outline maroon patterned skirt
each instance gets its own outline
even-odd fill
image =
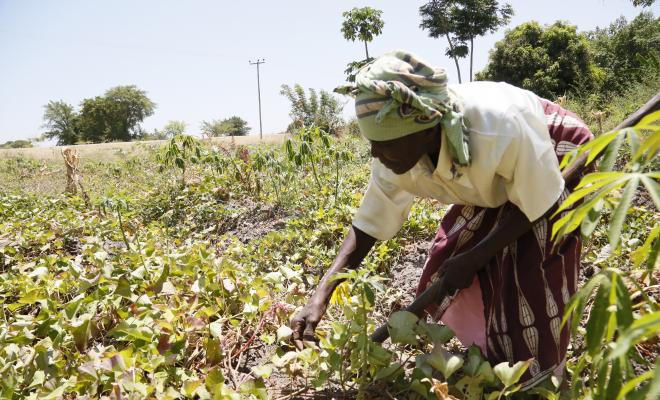
[[[440,320],[453,329],[464,345],[477,344],[491,363],[514,362],[533,358],[532,364],[521,381],[525,387],[530,387],[546,378],[555,371],[562,371],[569,338],[569,328],[559,329],[565,306],[576,290],[580,260],[581,242],[579,232],[574,232],[555,245],[551,240],[552,223],[562,215],[551,220],[543,219],[535,223],[532,230],[499,252],[477,276],[470,287],[460,291],[440,304],[434,304],[426,310],[433,319]],[[468,250],[481,241],[507,212],[507,205],[496,208],[453,205],[444,216],[431,248],[417,291],[418,296],[437,278],[444,260]],[[576,115],[545,99],[541,99],[548,123],[549,131],[559,161],[567,153],[593,138],[586,125]],[[574,180],[564,191],[553,210],[564,200],[579,180]]]

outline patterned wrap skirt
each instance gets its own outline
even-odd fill
[[[568,327],[560,328],[565,306],[576,290],[580,265],[581,240],[578,231],[574,232],[556,244],[551,239],[552,224],[560,215],[550,220],[544,218],[534,224],[533,229],[497,253],[474,280],[471,286],[427,308],[426,312],[435,320],[440,320],[451,328],[464,345],[477,344],[492,364],[534,359],[521,381],[525,389],[533,386],[554,373],[561,375],[570,334]],[[443,262],[453,256],[470,249],[484,238],[506,214],[508,205],[495,208],[452,205],[444,216],[431,247],[417,290],[418,296],[440,275]],[[574,114],[547,100],[540,99],[546,114],[550,135],[559,161],[567,153],[593,138],[585,123]],[[566,188],[552,209],[556,209],[580,180],[575,178]]]

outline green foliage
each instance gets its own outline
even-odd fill
[[[19,185],[0,185],[0,370],[0,398],[201,398],[265,399],[292,393],[270,392],[275,383],[300,393],[324,388],[336,391],[337,397],[377,397],[388,392],[393,398],[430,399],[455,397],[469,399],[525,398],[517,383],[528,363],[490,365],[476,347],[457,352],[449,330],[404,312],[392,314],[388,323],[393,343],[383,346],[368,340],[375,326],[387,320],[393,285],[386,286],[381,276],[400,260],[411,240],[430,238],[443,212],[433,202],[421,201],[414,205],[400,237],[377,244],[360,269],[337,277],[345,280],[334,293],[325,319],[319,324],[320,343],[296,352],[288,341],[288,321],[316,285],[323,269],[330,264],[367,184],[369,154],[364,142],[348,136],[339,140],[316,126],[302,129],[281,147],[216,147],[187,136],[176,136],[155,154],[149,153],[111,163],[86,161],[82,167],[94,204],[88,208],[80,198],[46,194],[27,195]],[[657,305],[638,283],[638,275],[605,267],[573,302],[577,336],[585,335],[584,345],[575,342],[570,364],[572,398],[591,394],[591,398],[628,398],[636,393],[655,399],[659,378],[637,352],[657,331]],[[659,228],[648,232],[656,218],[640,206],[627,209],[619,246],[605,262],[634,268],[650,284]],[[24,184],[51,170],[49,164],[18,158],[0,161],[0,177]],[[611,139],[610,146],[620,140],[627,159],[648,160],[656,133],[635,129],[637,141],[629,135]],[[592,243],[585,250],[587,261],[608,241],[609,224],[600,224],[592,231]],[[601,221],[616,221],[614,210],[626,199],[625,191],[612,194]],[[558,398],[557,388],[549,384],[533,392],[549,399]],[[174,170],[189,178],[186,185],[171,182]],[[636,171],[623,171],[642,174],[655,170],[652,161]]]
[[[513,9],[508,3],[500,7],[499,2],[495,0],[434,0],[420,7],[419,11],[422,18],[420,27],[429,31],[430,36],[436,38],[443,36],[447,39],[449,46],[446,51],[446,55],[453,58],[455,62],[460,84],[461,80],[460,69],[458,63],[458,58],[463,58],[470,54],[470,81],[472,81],[472,62],[474,38],[484,35],[489,32],[494,32],[498,27],[507,25],[513,13]]]
[[[616,249],[620,244],[620,233],[634,194],[640,185],[646,188],[654,203],[656,208],[660,209],[660,189],[656,181],[660,176],[660,172],[652,168],[658,166],[654,163],[660,142],[660,112],[655,112],[645,117],[636,127],[607,133],[580,147],[578,151],[563,160],[562,166],[568,165],[577,156],[589,151],[587,163],[591,163],[599,153],[605,151],[605,155],[600,165],[599,172],[589,174],[582,179],[575,189],[557,210],[556,214],[564,212],[562,216],[553,226],[553,236],[561,238],[581,225],[583,235],[588,237],[596,226],[590,222],[598,218],[604,205],[614,207],[608,233],[611,248]],[[624,141],[629,144],[632,156],[621,171],[611,171],[619,155]],[[584,199],[587,201],[568,211],[571,206]],[[651,132],[645,139],[642,132]],[[623,193],[619,192],[623,187]]]
[[[633,306],[630,288],[639,285],[632,274],[616,268],[607,268],[592,277],[572,298],[566,309],[563,323],[569,322],[574,336],[581,330],[582,316],[588,313],[584,334],[586,351],[570,364],[572,398],[626,398],[634,390],[639,399],[652,388],[646,381],[654,379],[653,365],[639,356],[635,347],[650,338],[656,337],[660,327],[660,310],[655,300],[642,293],[643,301]],[[563,216],[553,225],[553,235],[560,238],[581,226],[583,236],[591,236],[597,228],[602,214],[611,209],[606,229],[611,257],[622,252],[622,230],[631,213],[631,201],[644,187],[656,210],[660,209],[660,191],[657,181],[659,177],[656,157],[660,143],[660,112],[656,111],[643,119],[635,127],[607,133],[580,147],[572,156],[565,159],[562,165],[567,165],[579,154],[589,152],[588,162],[593,161],[597,155],[605,152],[598,171],[588,174],[581,180],[576,189],[562,204],[558,210]],[[638,268],[646,261],[647,267],[641,278],[653,286],[660,232],[657,227],[650,232],[644,244],[632,253],[633,268]],[[612,171],[615,165],[620,164],[624,145],[630,153],[620,171]],[[650,372],[640,374],[633,362],[644,365]],[[581,200],[585,201],[573,209],[569,208]],[[591,309],[587,313],[587,306],[591,302]],[[649,214],[653,210],[642,210]]]
[[[128,86],[118,86],[110,89],[102,96],[86,99],[81,102],[81,109],[79,113],[74,112],[73,107],[62,101],[50,101],[45,107],[43,127],[49,129],[43,134],[47,138],[58,138],[58,145],[75,144],[79,142],[97,143],[119,141],[130,141],[144,135],[139,124],[147,117],[153,114],[156,105],[147,97],[145,92],[132,85]]]
[[[638,6],[646,7],[650,7],[655,1],[656,0],[632,0],[633,5],[637,7]]]
[[[186,183],[186,170],[190,164],[198,163],[202,157],[202,147],[198,139],[188,135],[177,135],[168,142],[157,156],[157,159],[163,167],[175,165],[181,172],[181,181],[183,187]]]
[[[242,136],[247,135],[250,130],[247,121],[237,116],[233,116],[222,120],[214,120],[210,122],[204,121],[202,122],[201,127],[202,134],[208,137],[233,136]]]
[[[104,95],[82,101],[81,108],[76,124],[78,128],[81,140],[94,143],[120,141],[130,141],[140,137],[142,133],[140,125],[145,118],[152,115],[156,105],[147,97],[145,92],[132,85],[127,86],[119,86],[109,89]]]
[[[4,143],[0,144],[0,149],[22,148],[29,148],[33,147],[32,141],[30,140],[17,140],[13,141],[8,141]]]
[[[324,90],[318,92],[310,87],[308,96],[301,85],[297,84],[292,88],[288,85],[282,84],[280,94],[287,98],[291,104],[290,115],[293,121],[287,128],[287,132],[293,133],[298,129],[316,126],[333,135],[337,135],[344,124],[341,116],[341,112],[343,107],[335,97],[330,93]]]
[[[50,101],[44,108],[44,117],[43,115],[44,125],[41,127],[48,129],[43,136],[49,139],[57,138],[57,145],[68,145],[77,143],[80,139],[78,129],[76,125],[78,117],[72,106],[60,100],[61,101]]]
[[[660,30],[660,19],[656,18],[651,12],[642,12],[629,23],[623,16],[605,28],[598,28],[588,34],[591,50],[595,64],[601,69],[604,75],[599,91],[601,102],[605,104],[610,98],[618,95],[633,82],[647,80],[651,81],[660,68],[660,38],[657,34]]]
[[[186,127],[186,123],[182,121],[169,121],[163,128],[161,134],[166,138],[172,138],[178,135],[184,135]]]
[[[477,80],[504,81],[519,87],[530,90],[543,97],[556,98],[578,86],[583,90],[593,89],[593,84],[602,79],[602,75],[595,66],[589,51],[589,44],[585,36],[577,32],[576,27],[562,22],[556,22],[550,26],[542,27],[536,22],[527,22],[507,32],[504,39],[497,42],[495,48],[490,54],[488,64],[484,70],[477,74]]]
[[[346,40],[355,41],[356,39],[364,42],[365,48],[365,60],[370,60],[367,43],[372,41],[374,37],[380,35],[384,26],[384,22],[381,17],[383,11],[369,7],[365,7],[359,8],[355,7],[350,11],[346,11],[342,14],[344,18],[342,25],[341,32]]]

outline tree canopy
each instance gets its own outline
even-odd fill
[[[384,22],[381,17],[383,11],[369,7],[357,8],[357,7],[343,13],[344,19],[341,30],[345,39],[353,41],[357,39],[363,42],[365,46],[366,60],[370,58],[369,56],[367,43],[372,41],[374,37],[380,35],[384,26]]]
[[[290,115],[293,121],[287,128],[288,133],[304,127],[316,126],[331,134],[338,134],[343,124],[341,113],[343,107],[331,93],[323,90],[319,92],[313,89],[309,89],[309,95],[306,94],[305,89],[297,83],[292,89],[289,85],[283,84],[280,93],[290,101],[291,105]]]
[[[44,108],[44,115],[43,117],[44,123],[42,127],[48,130],[43,134],[45,138],[50,139],[57,138],[57,145],[67,145],[77,143],[79,138],[76,125],[77,115],[72,106],[61,100],[59,101],[50,101]]]
[[[485,69],[477,75],[477,79],[484,80],[504,81],[532,91],[543,97],[552,98],[562,95],[570,89],[578,86],[587,88],[602,79],[592,61],[589,50],[589,44],[585,35],[578,33],[576,27],[563,22],[557,22],[549,26],[543,27],[537,22],[531,21],[523,24],[507,32],[503,40],[496,43],[495,48],[490,54],[488,63]]]
[[[4,149],[23,148],[32,148],[33,144],[31,140],[17,140],[13,141],[8,141],[4,143],[0,144],[0,149]]]
[[[648,75],[649,70],[657,71],[660,60],[660,19],[654,17],[651,12],[642,12],[629,23],[623,16],[605,28],[598,28],[588,34],[590,41],[594,62],[603,70],[604,74],[601,91],[605,94],[615,93],[620,91],[631,82],[640,80]]]
[[[145,92],[132,85],[128,86],[118,86],[110,89],[102,96],[85,99],[81,102],[80,112],[76,113],[72,106],[62,101],[50,101],[45,107],[43,128],[49,129],[43,135],[48,138],[57,138],[59,145],[75,144],[82,141],[96,143],[118,141],[130,141],[141,136],[142,132],[140,124],[145,118],[153,114],[156,105],[147,97]]]
[[[208,137],[231,136],[243,136],[248,134],[250,130],[247,121],[237,116],[233,116],[222,120],[202,121],[201,128],[202,134]]]
[[[474,38],[484,35],[489,32],[494,32],[499,27],[507,24],[513,14],[513,8],[508,4],[501,5],[495,0],[433,0],[420,7],[420,16],[422,17],[421,28],[429,31],[429,36],[436,38],[445,36],[449,46],[446,50],[446,55],[453,58],[455,62],[460,83],[461,76],[458,58],[463,58],[470,54],[470,80],[472,80],[474,42]]]

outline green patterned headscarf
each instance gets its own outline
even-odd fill
[[[440,123],[454,163],[463,166],[470,164],[470,155],[467,134],[459,108],[460,106],[447,89],[447,77],[444,69],[433,67],[413,54],[403,51],[394,51],[385,54],[361,68],[357,74],[355,84],[336,88],[336,92],[355,96],[356,115],[361,132],[370,141],[383,141],[395,139],[433,127]]]

